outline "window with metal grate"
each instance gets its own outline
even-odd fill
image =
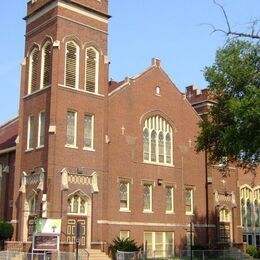
[[[85,73],[86,73],[85,77],[86,77],[85,83],[85,87],[86,91],[96,93],[97,91],[97,78],[98,72],[97,74],[98,68],[98,52],[93,48],[88,48],[86,51],[86,69]]]
[[[50,85],[51,83],[51,78],[52,60],[52,46],[51,42],[46,42],[43,48],[42,53],[42,65],[41,88],[44,88]]]
[[[66,65],[65,70],[66,68],[65,77],[65,85],[72,88],[76,88],[76,87],[78,83],[78,63],[79,55],[78,46],[72,41],[71,41],[66,44]]]
[[[38,70],[39,52],[38,48],[34,48],[31,53],[30,55],[29,76],[29,83],[28,94],[33,93],[37,88],[37,82]]]

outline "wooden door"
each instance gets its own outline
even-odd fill
[[[78,221],[81,224],[82,228],[82,238],[81,236],[79,247],[82,248],[86,248],[87,242],[87,219],[85,218],[77,218],[69,217],[67,220],[67,242],[70,242],[75,243],[76,241],[76,225]]]

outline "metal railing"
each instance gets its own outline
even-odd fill
[[[192,250],[192,256],[190,250],[184,250],[180,251],[180,259],[191,260],[231,260],[250,259],[254,259],[249,256],[243,254],[242,252],[230,250]]]
[[[16,251],[0,251],[0,260],[75,260],[75,253],[69,252],[54,252],[34,253],[28,253]],[[79,260],[87,260],[89,259],[89,255],[87,254],[80,254],[79,256]]]

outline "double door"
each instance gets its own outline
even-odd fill
[[[77,223],[80,223],[81,225],[81,238],[79,242],[79,247],[82,248],[86,248],[87,242],[87,218],[81,218],[73,217],[69,217],[67,220],[67,227],[66,231],[67,231],[66,235],[67,239],[67,242],[74,243],[76,243],[76,235]]]

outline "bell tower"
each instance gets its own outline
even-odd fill
[[[13,209],[13,219],[16,224],[16,240],[30,241],[35,218],[60,219],[62,232],[61,241],[73,241],[73,235],[66,235],[68,220],[72,224],[76,219],[74,215],[80,216],[88,231],[85,235],[85,247],[90,247],[92,241],[99,238],[90,237],[91,231],[98,227],[91,226],[93,218],[102,218],[103,191],[99,183],[105,183],[104,176],[107,170],[105,165],[107,149],[104,141],[107,130],[107,123],[105,119],[107,114],[108,78],[107,38],[108,34],[108,0],[27,0],[27,6],[25,44],[24,59],[22,63],[22,69],[19,116],[19,140],[17,145],[15,191],[14,197],[21,210]],[[97,203],[101,206],[96,212],[86,211]]]

